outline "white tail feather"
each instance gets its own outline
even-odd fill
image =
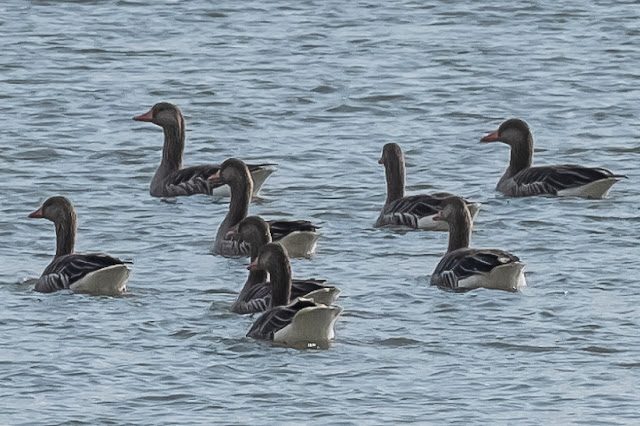
[[[558,191],[557,195],[562,196],[574,196],[592,199],[598,199],[606,197],[612,185],[621,179],[619,178],[613,177],[611,178],[607,178],[595,181],[585,185]]]
[[[265,181],[271,174],[277,170],[276,166],[268,165],[253,171],[251,174],[254,186],[252,196],[257,196],[261,190],[262,186]],[[216,197],[230,197],[230,189],[228,185],[222,185],[222,186],[214,188],[211,194]]]
[[[466,288],[470,289],[481,288],[494,289],[512,292],[522,290],[526,285],[526,280],[523,269],[525,265],[519,262],[514,262],[495,267],[487,274],[478,274],[468,278],[458,281],[458,288]]]
[[[275,165],[268,165],[270,166],[265,166],[258,169],[251,173],[252,178],[254,186],[253,191],[253,196],[257,196],[259,193],[265,180],[277,169]]]
[[[471,216],[472,222],[475,221],[476,218],[479,212],[482,205],[481,203],[468,203],[467,206]]]
[[[315,255],[317,247],[317,241],[320,236],[321,235],[314,232],[304,231],[294,231],[276,242],[284,247],[285,247],[290,258],[311,258]]]
[[[130,274],[130,270],[123,264],[114,265],[94,271],[86,275],[81,279],[70,285],[70,289],[79,293],[87,293],[97,295],[116,295],[120,294],[126,290],[126,284]]]
[[[340,290],[334,287],[328,287],[316,290],[304,295],[304,299],[309,299],[313,300],[317,304],[321,304],[329,306],[333,304],[338,297]]]
[[[287,344],[298,343],[296,342],[321,343],[334,339],[335,335],[334,327],[337,320],[342,311],[342,307],[334,306],[318,305],[316,306],[303,308],[295,315],[292,322],[274,335],[274,341]]]

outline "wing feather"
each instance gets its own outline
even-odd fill
[[[405,226],[413,228],[418,228],[420,219],[435,215],[441,208],[444,201],[454,195],[448,193],[436,193],[432,194],[427,194],[415,195],[403,197],[385,205],[376,224],[378,226],[392,225],[393,226]],[[469,204],[469,202],[465,200],[465,203]]]
[[[47,293],[69,288],[74,283],[82,278],[89,273],[114,265],[129,263],[105,254],[90,253],[92,254],[74,254],[56,257],[46,268],[36,284],[35,290],[40,292]]]
[[[204,194],[211,195],[214,189],[224,185],[220,180],[210,179],[220,170],[220,165],[201,165],[197,166],[183,168],[172,173],[165,177],[163,181],[162,189],[164,197],[192,195],[195,194]],[[267,166],[272,166],[269,164],[259,164],[257,165],[248,165],[249,171],[252,173]]]
[[[533,195],[548,194],[556,195],[558,191],[570,188],[582,186],[598,180],[610,178],[616,176],[611,172],[602,168],[592,168],[575,165],[565,164],[566,165],[534,167],[527,168],[518,173],[512,178],[516,186],[516,195],[527,196]]]
[[[271,304],[271,283],[268,281],[253,284],[250,288],[241,292],[237,301],[232,306],[231,310],[236,313],[242,314],[262,312],[268,309]],[[291,298],[292,300],[306,295],[312,292],[327,287],[322,284],[325,280],[310,279],[306,280],[292,279]]]
[[[466,291],[469,289],[458,289],[458,282],[473,275],[486,274],[490,273],[494,268],[502,265],[519,261],[518,257],[510,253],[501,250],[464,248],[447,253],[441,260],[434,271],[432,275],[430,283],[441,288],[457,291]]]
[[[275,307],[268,310],[257,319],[247,334],[247,337],[264,340],[273,340],[275,333],[290,324],[298,311],[306,307],[317,306],[313,301],[296,299],[294,302],[288,305]]]
[[[297,231],[302,232],[315,232],[319,227],[306,220],[284,221],[286,220],[275,220],[271,221],[268,221],[269,226],[271,235],[273,241],[277,241],[290,234]]]

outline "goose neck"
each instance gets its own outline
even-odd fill
[[[514,144],[511,147],[510,161],[508,171],[509,176],[513,176],[519,172],[532,166],[533,152],[533,142],[531,134],[529,134],[526,139],[520,143]]]
[[[405,166],[402,158],[391,158],[385,164],[385,170],[387,185],[387,204],[401,198],[404,196],[405,182]]]
[[[238,181],[234,180],[228,183],[229,187],[230,187],[231,197],[227,214],[220,227],[216,236],[216,241],[223,241],[228,231],[237,225],[243,219],[248,215],[248,209],[251,197],[252,186],[248,180],[243,179]]]
[[[276,265],[269,269],[269,272],[272,289],[272,307],[286,305],[290,302],[291,284],[291,273],[289,260],[285,258]]]
[[[465,208],[456,214],[452,221],[449,222],[449,232],[448,253],[458,249],[469,247],[471,230],[471,218],[468,210]]]
[[[72,254],[74,251],[76,228],[76,220],[74,212],[69,212],[63,217],[55,222],[56,236],[56,257]]]
[[[182,119],[181,125],[176,125],[166,126],[163,128],[164,132],[164,140],[163,153],[161,167],[165,168],[168,171],[174,171],[182,168],[182,161],[185,145],[185,141],[184,120]]]
[[[257,269],[250,271],[246,283],[246,285],[250,286],[267,281],[268,275],[268,273],[264,270],[260,269]]]

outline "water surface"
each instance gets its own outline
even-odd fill
[[[640,201],[639,24],[637,2],[420,2],[327,2],[29,1],[10,1],[0,6],[0,103],[3,113],[0,156],[0,301],[0,390],[4,424],[75,422],[79,424],[344,423],[634,424],[637,420],[640,347],[638,343]],[[161,100],[180,106],[187,122],[186,166],[234,157],[280,164],[249,211],[267,218],[307,218],[323,226],[318,255],[313,261],[294,260],[294,276],[323,278],[343,289],[339,303],[344,309],[334,345],[327,351],[278,348],[243,337],[254,319],[231,314],[228,310],[244,280],[246,262],[212,256],[209,251],[227,202],[197,195],[168,202],[148,196],[148,185],[161,156],[162,132],[157,126],[130,120]],[[385,196],[384,173],[377,161],[384,143],[398,142],[406,152],[408,193],[447,190],[483,203],[471,245],[512,250],[527,264],[528,290],[517,294],[483,291],[451,295],[428,286],[428,277],[446,248],[446,234],[372,229]],[[536,164],[571,163],[605,167],[630,178],[615,185],[608,199],[598,201],[548,198],[507,199],[493,190],[509,159],[507,146],[477,144],[479,138],[511,116],[526,119],[534,133]],[[72,199],[79,217],[78,251],[100,250],[135,262],[128,295],[116,298],[34,293],[32,283],[50,261],[55,248],[53,225],[25,218],[48,197],[60,194]]]

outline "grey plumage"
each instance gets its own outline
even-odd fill
[[[462,292],[471,290],[467,288],[459,288],[458,283],[462,280],[478,274],[488,274],[496,267],[510,263],[517,262],[520,260],[518,257],[502,250],[461,248],[445,254],[436,267],[432,274],[430,284],[448,290]]]
[[[271,304],[271,283],[267,278],[267,271],[260,269],[250,271],[248,278],[231,308],[232,312],[243,314],[265,311]],[[250,216],[243,219],[238,225],[234,239],[246,244],[250,247],[251,262],[255,261],[259,254],[262,247],[272,241],[273,227],[258,216]],[[291,299],[302,297],[314,291],[325,289],[337,289],[323,285],[326,280],[306,279],[308,280],[292,279],[291,286]],[[302,229],[308,229],[304,224]]]
[[[419,220],[424,217],[435,215],[444,200],[454,195],[447,193],[437,193],[439,194],[406,196],[395,200],[384,205],[375,226],[405,226],[413,228],[418,228]]]
[[[247,337],[263,340],[274,340],[275,333],[284,328],[292,322],[296,314],[301,310],[307,307],[312,307],[317,305],[313,302],[305,299],[299,299],[288,305],[273,307],[262,314],[254,323],[248,332]]]
[[[563,165],[531,167],[522,170],[509,179],[501,180],[497,187],[499,191],[512,196],[531,196],[544,194],[555,195],[560,191],[571,188],[582,186],[601,179],[624,177],[601,168],[591,168],[575,165],[568,165]]]
[[[46,200],[40,208],[28,216],[32,218],[44,218],[53,222],[56,230],[56,242],[57,248],[55,256],[51,263],[47,266],[35,286],[35,291],[47,293],[69,288],[90,274],[115,265],[122,265],[129,263],[102,253],[79,254],[74,252],[76,229],[76,216],[71,202],[66,197],[56,196]]]
[[[161,102],[154,105],[147,113],[134,117],[133,120],[138,121],[151,122],[163,128],[164,134],[164,140],[162,160],[150,184],[150,195],[157,197],[189,196],[196,194],[205,194],[210,195],[223,184],[212,179],[219,170],[221,165],[203,165],[184,168],[182,163],[185,144],[185,121],[178,107],[166,102]],[[249,171],[256,176],[256,184],[255,191],[258,192],[262,183],[273,171],[274,164],[248,164]]]
[[[231,308],[232,312],[240,314],[247,314],[259,312],[263,312],[271,306],[271,281],[263,281],[261,282],[245,285]],[[291,288],[291,300],[302,297],[314,291],[329,288],[333,289],[334,287],[322,285],[326,280],[307,279],[309,280],[292,279]]]
[[[73,254],[56,257],[45,269],[35,286],[36,291],[44,293],[48,293],[70,288],[70,286],[88,274],[113,265],[122,265],[129,263],[105,254],[95,253],[87,254]]]
[[[524,279],[519,283],[520,272],[523,266],[517,256],[502,250],[494,249],[469,249],[471,230],[471,219],[469,211],[463,200],[458,197],[451,197],[445,201],[436,217],[436,220],[445,220],[449,225],[449,239],[447,252],[441,259],[432,274],[430,280],[430,284],[442,289],[451,291],[462,292],[478,287],[497,288],[509,291],[516,291],[519,284],[524,284]],[[506,273],[500,276],[491,276],[496,271],[503,266],[512,264],[513,273]],[[464,286],[460,286],[463,280],[467,280]]]
[[[275,340],[276,334],[281,331],[286,334],[292,330],[285,330],[290,324],[292,329],[297,329],[298,333],[289,336],[287,340],[307,339],[316,340],[325,340],[333,338],[333,325],[342,309],[338,307],[318,304],[308,299],[296,299],[291,303],[292,296],[291,269],[286,249],[275,243],[268,243],[261,248],[259,253],[248,269],[253,270],[264,270],[268,272],[271,278],[271,302],[269,307],[255,322],[247,334],[248,337],[266,340]],[[305,318],[310,322],[305,322]]]
[[[420,220],[435,215],[442,204],[447,198],[455,195],[443,192],[439,193],[404,196],[405,188],[405,170],[404,157],[400,145],[393,143],[388,143],[383,148],[379,163],[384,165],[387,185],[387,198],[375,224],[376,227],[387,226],[403,226],[416,229],[421,227]],[[435,225],[428,226],[424,225],[424,229],[437,229]],[[473,205],[474,213],[476,213],[478,205]],[[446,222],[442,226],[446,230]],[[465,201],[471,206],[472,204]]]
[[[226,160],[221,166],[219,175],[213,179],[216,183],[229,185],[231,192],[231,198],[228,212],[218,229],[212,252],[225,256],[235,257],[249,255],[250,249],[248,243],[233,241],[227,234],[236,229],[241,220],[247,217],[253,190],[253,182],[246,164],[239,159],[231,158]],[[296,231],[313,232],[319,228],[307,220],[299,220],[291,221],[279,220],[270,222],[271,226],[270,230],[273,240],[277,241]]]
[[[563,193],[591,198],[602,198],[617,180],[626,177],[622,175],[617,175],[608,170],[597,167],[587,167],[569,164],[548,166],[532,167],[533,155],[533,138],[528,125],[521,119],[511,119],[502,123],[499,129],[481,138],[481,142],[501,142],[509,145],[511,149],[509,166],[498,182],[496,189],[506,195],[516,197],[542,195],[559,195]],[[592,190],[586,190],[588,186]]]

